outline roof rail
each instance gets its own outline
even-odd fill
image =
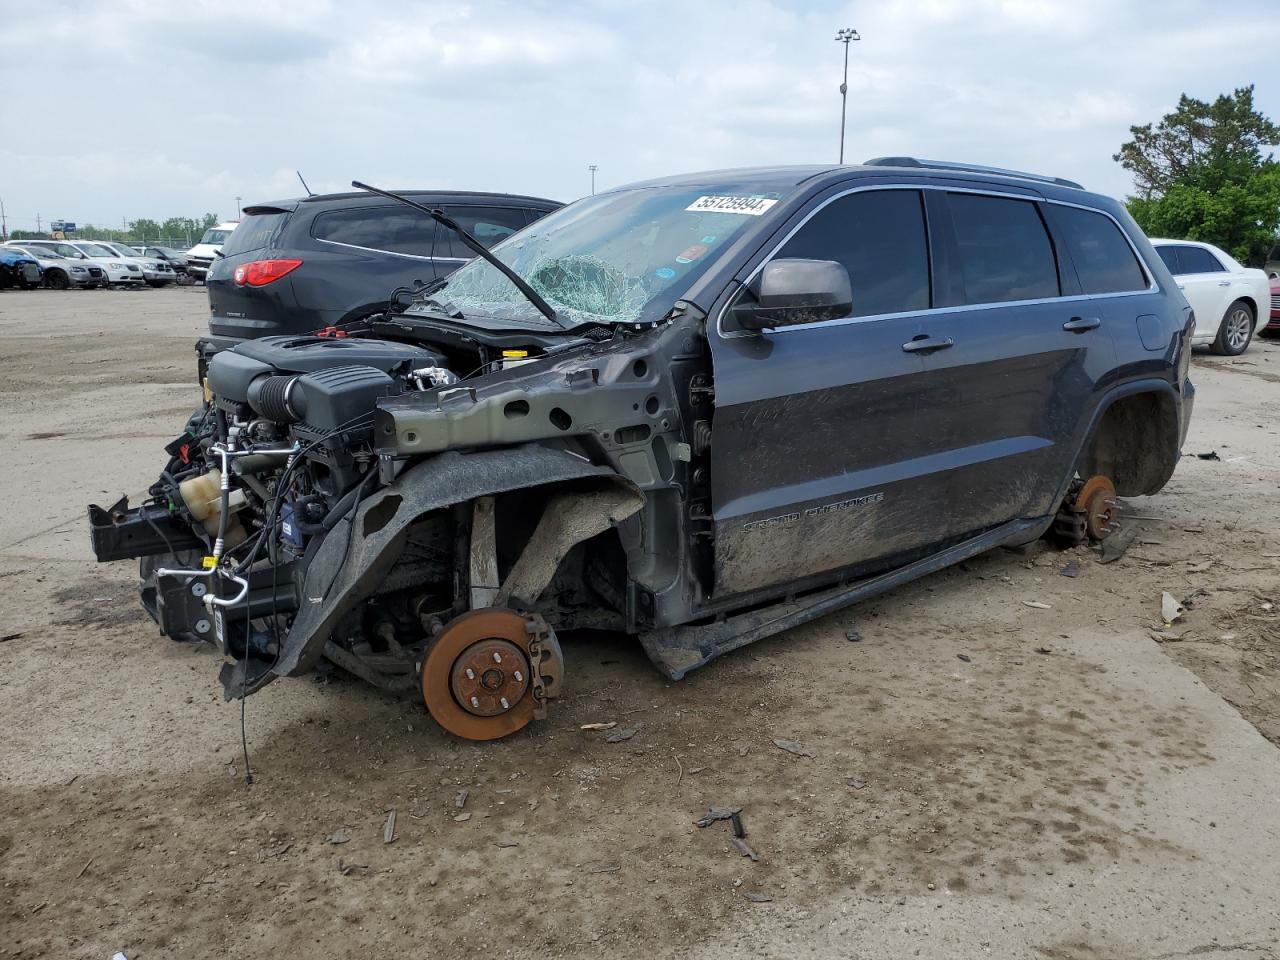
[[[1036,174],[983,165],[921,159],[905,156],[876,157],[865,161],[864,166],[882,166],[918,168],[940,170],[951,170],[975,173],[991,174],[1048,183],[1083,190],[1082,184],[1063,178]]]

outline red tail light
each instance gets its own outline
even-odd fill
[[[236,267],[233,276],[234,281],[237,286],[261,287],[269,284],[285,276],[302,265],[303,260],[282,258],[249,262]]]

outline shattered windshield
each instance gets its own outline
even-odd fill
[[[552,305],[563,327],[659,320],[726,244],[768,210],[784,195],[779,189],[765,192],[736,183],[697,187],[654,187],[625,190],[583,199],[544,218],[493,248],[493,252]],[[482,259],[474,259],[450,276],[447,287],[433,298],[478,325],[552,326],[501,272]]]

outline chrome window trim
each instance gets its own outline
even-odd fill
[[[766,333],[772,335],[805,330],[920,316],[943,315],[964,311],[983,310],[1054,303],[1069,303],[1149,294],[1160,290],[1148,265],[1122,225],[1111,213],[1093,206],[1034,195],[1004,191],[997,188],[976,188],[904,182],[900,183],[877,183],[854,187],[831,196],[815,207],[778,242],[752,271],[743,283],[744,289],[776,255],[783,246],[819,212],[831,203],[855,193],[888,190],[936,190],[951,193],[966,193],[1052,204],[1080,209],[1107,217],[1121,233],[1148,281],[1147,289],[1097,294],[1087,294],[927,308],[922,310],[839,318],[833,320],[771,328],[767,331],[725,330],[723,321],[727,312],[741,295],[741,291],[733,295],[721,308],[716,317],[716,334],[722,339],[753,337]],[[1053,236],[1047,224],[1046,231],[1052,241]]]
[[[316,242],[360,251],[404,258],[419,261],[431,262],[436,261],[449,261],[461,263],[468,262],[468,258],[464,258],[440,256],[418,255],[410,254],[378,248],[374,248],[321,238],[313,237]]]

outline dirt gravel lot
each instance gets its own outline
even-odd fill
[[[566,638],[568,693],[549,720],[498,744],[472,744],[443,735],[417,702],[389,700],[354,681],[299,679],[276,683],[246,703],[254,785],[244,786],[238,705],[222,703],[214,650],[166,641],[135,602],[132,563],[97,565],[90,559],[82,505],[144,491],[159,465],[161,448],[197,400],[191,344],[207,310],[202,288],[135,292],[0,292],[0,638],[0,957],[352,957],[831,957],[1252,958],[1280,956],[1280,709],[1280,510],[1280,345],[1261,342],[1236,361],[1198,355],[1192,370],[1200,392],[1183,463],[1163,493],[1127,505],[1140,536],[1123,559],[1104,566],[1090,549],[997,551],[802,629],[731,654],[675,685],[657,675],[634,644],[592,635]],[[728,825],[693,826],[708,806],[740,805],[756,863],[731,847]],[[1189,601],[1187,615],[1159,639],[1161,590]],[[612,720],[639,732],[614,744],[579,724]],[[799,741],[808,757],[778,749],[773,739]],[[382,837],[389,810],[397,812],[394,843]]]

